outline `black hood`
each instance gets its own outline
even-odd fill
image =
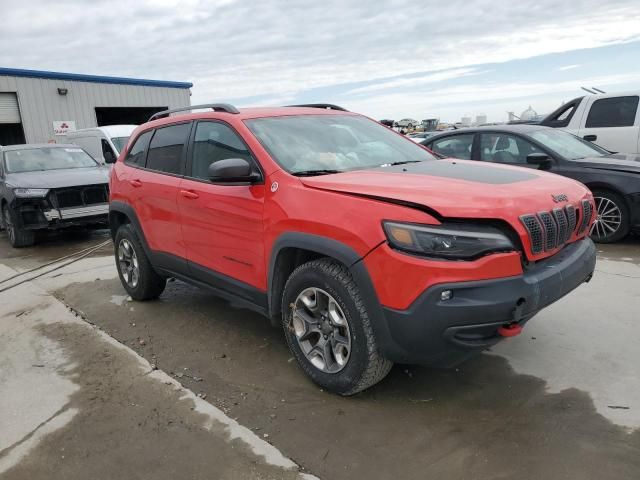
[[[90,167],[88,168],[80,168],[40,171],[17,173],[7,173],[5,180],[6,184],[20,188],[49,188],[47,189],[100,184],[106,184],[109,180],[109,169],[102,167]]]
[[[588,168],[635,173],[640,173],[640,155],[636,154],[628,154],[616,153],[598,157],[589,157],[573,160],[572,161],[583,167]]]

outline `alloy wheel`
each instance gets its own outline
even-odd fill
[[[596,206],[596,211],[597,215],[596,220],[592,226],[590,234],[598,238],[604,238],[614,235],[620,228],[622,224],[622,212],[619,206],[608,198],[595,196],[594,199]]]
[[[121,273],[125,281],[130,288],[136,288],[139,281],[140,273],[138,259],[135,251],[130,241],[126,239],[122,239],[118,246],[118,261]]]
[[[349,326],[346,316],[334,297],[322,289],[313,287],[305,289],[297,297],[292,309],[291,326],[301,350],[312,365],[324,373],[336,373],[342,370],[348,362],[351,351],[351,338]]]

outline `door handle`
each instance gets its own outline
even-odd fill
[[[133,187],[137,188],[142,186],[142,182],[140,180],[136,179],[132,180],[129,181],[129,182]]]
[[[180,192],[182,196],[188,199],[197,199],[200,197],[199,196],[196,192],[189,190],[181,190]]]
[[[592,142],[597,140],[597,135],[586,135],[582,138],[588,141],[592,141]]]

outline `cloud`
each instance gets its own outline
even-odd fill
[[[577,64],[570,64],[572,65],[567,65],[559,67],[555,70],[561,71],[565,71],[575,69],[580,67],[583,65]]]
[[[634,0],[608,0],[606,16],[601,14],[601,1],[587,0],[560,3],[554,0],[524,0],[497,4],[492,0],[457,0],[417,4],[412,0],[397,0],[372,3],[359,0],[326,0],[322,2],[295,0],[275,0],[256,2],[233,0],[163,0],[159,1],[99,0],[88,2],[81,0],[30,0],[2,0],[3,25],[0,34],[0,56],[3,66],[186,81],[194,82],[192,102],[233,100],[245,105],[244,99],[304,98],[309,92],[351,85],[351,95],[369,96],[373,99],[387,98],[388,89],[403,90],[460,76],[477,74],[474,65],[506,61],[557,52],[640,40],[640,13]]]

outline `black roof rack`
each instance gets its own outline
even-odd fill
[[[150,117],[148,121],[151,121],[160,118],[168,117],[170,114],[179,112],[188,111],[199,109],[204,109],[209,108],[215,111],[225,112],[227,113],[236,114],[240,113],[238,109],[234,106],[229,104],[223,103],[217,103],[215,104],[210,104],[196,105],[161,111],[156,113]]]
[[[314,103],[316,104],[310,104],[290,105],[286,106],[289,107],[300,107],[315,108],[326,109],[344,111],[348,111],[348,110],[342,107],[332,104],[318,103]]]

